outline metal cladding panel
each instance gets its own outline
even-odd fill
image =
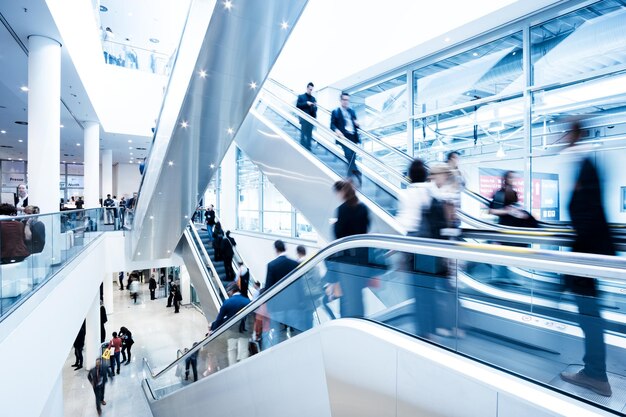
[[[160,115],[152,151],[148,160],[140,192],[133,228],[133,258],[139,260],[167,257],[175,248],[189,219],[233,139],[234,135],[227,132],[232,128],[236,134],[306,4],[307,0],[270,0],[265,1],[234,2],[229,10],[222,2],[197,1],[193,4]],[[201,21],[212,8],[209,24]],[[198,36],[204,36],[198,53]],[[288,24],[285,30],[282,25],[283,21]]]

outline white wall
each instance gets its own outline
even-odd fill
[[[131,197],[133,192],[137,192],[141,181],[141,177],[138,164],[128,164],[118,163],[113,166],[113,194],[120,198],[125,195],[127,201]]]

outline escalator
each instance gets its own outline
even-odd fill
[[[586,325],[600,330],[606,345],[606,368],[611,395],[594,385],[595,391],[567,383],[558,374],[581,370],[584,342],[577,309],[566,306],[569,295],[564,293],[562,302],[547,306],[536,302],[530,289],[528,298],[512,300],[496,292],[479,296],[463,281],[469,269],[496,267],[525,268],[531,265],[535,274],[571,274],[596,277],[600,285],[625,285],[626,262],[619,258],[433,240],[368,234],[335,241],[239,312],[189,352],[156,373],[146,364],[144,389],[154,416],[163,416],[175,409],[190,415],[244,415],[242,408],[250,415],[397,415],[373,405],[372,411],[359,408],[371,398],[388,399],[407,410],[402,415],[512,415],[501,411],[495,414],[471,411],[485,394],[480,387],[489,386],[490,396],[525,404],[533,409],[515,415],[622,415],[626,409],[626,372],[624,365],[626,338],[624,293],[594,299],[603,318],[586,316]],[[450,404],[440,404],[428,414],[430,395],[415,395],[422,387],[438,398],[449,398],[449,392],[464,391],[454,401],[469,414],[446,412]],[[194,354],[197,358],[200,380],[193,383],[184,382],[177,371]],[[227,400],[236,387],[253,386],[256,393],[240,403]],[[314,397],[316,414],[306,410]],[[510,384],[524,384],[524,389],[510,389]],[[275,403],[276,389],[283,399]],[[289,404],[289,410],[276,407]]]

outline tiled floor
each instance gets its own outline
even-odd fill
[[[141,386],[143,372],[142,360],[145,356],[157,372],[176,358],[176,350],[193,345],[193,341],[202,339],[206,333],[208,324],[203,315],[191,305],[181,307],[180,314],[174,314],[173,308],[166,308],[166,298],[160,298],[151,302],[147,284],[141,284],[142,294],[135,305],[130,298],[128,291],[119,291],[114,283],[114,313],[108,315],[106,327],[108,339],[113,331],[119,331],[120,326],[125,326],[132,332],[135,343],[132,349],[132,361],[130,365],[121,365],[121,373],[106,385],[105,398],[107,405],[102,407],[103,416],[124,417],[128,416],[141,417],[152,416]],[[64,407],[66,417],[86,417],[97,416],[93,391],[87,379],[87,369],[94,365],[90,364],[76,372],[71,366],[75,359],[72,350],[69,354],[63,373]]]

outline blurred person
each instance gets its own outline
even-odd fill
[[[213,229],[216,223],[216,214],[214,208],[214,207],[211,203],[205,213],[205,220],[207,227],[207,231],[212,241],[213,238],[213,234],[212,236]]]
[[[150,300],[154,300],[156,299],[155,294],[155,292],[157,288],[157,283],[153,274],[152,274],[150,279],[149,282]]]
[[[198,377],[197,365],[197,361],[199,350],[196,350],[195,352],[190,355],[189,356],[185,361],[185,380],[189,380],[189,368],[191,367],[193,373],[194,381],[195,382],[197,381]],[[193,347],[197,346],[199,342],[194,342]]]
[[[405,231],[408,236],[417,236],[420,227],[421,215],[423,210],[430,202],[430,184],[426,182],[428,178],[428,171],[423,161],[419,159],[415,159],[409,167],[408,174],[410,185],[402,191],[399,197],[398,210],[396,218]]]
[[[358,198],[353,185],[348,181],[339,181],[334,184],[333,189],[343,203],[337,208],[337,219],[334,225],[334,234],[336,239],[354,235],[367,234],[370,225],[369,210]],[[335,298],[340,298],[340,311],[341,317],[363,317],[364,309],[362,291],[367,281],[342,275],[338,277],[334,274],[329,274],[327,292],[330,302]],[[345,251],[336,258],[346,263],[361,264],[367,262],[368,248],[358,248]]]
[[[173,290],[174,285],[173,280],[173,276],[170,274],[168,277],[168,288],[169,290],[167,303],[166,307],[172,307],[174,295]]]
[[[250,273],[248,268],[244,265],[242,261],[239,261],[238,264],[239,267],[238,272],[238,278],[237,283],[242,295],[247,298],[249,298],[249,287]]]
[[[11,218],[17,214],[16,208],[10,204],[5,203],[0,205],[0,258],[2,264],[6,264],[20,262],[30,255],[25,241],[26,237],[25,230],[25,225],[20,221]]]
[[[105,208],[105,224],[110,225],[110,224],[114,224],[114,217],[115,203],[113,199],[111,198],[111,194],[107,194],[107,198],[103,201],[103,205]]]
[[[125,272],[121,271],[118,273],[119,289],[123,291],[124,289],[124,282],[123,284],[124,277],[124,273]]]
[[[25,227],[25,242],[31,254],[40,253],[43,251],[45,245],[46,235],[44,223],[38,220],[38,217],[30,217],[26,220]],[[35,215],[40,213],[39,207],[29,205],[24,208],[24,213],[27,215]]]
[[[575,252],[615,256],[616,252],[614,241],[607,220],[604,208],[600,176],[591,156],[591,147],[579,144],[581,133],[581,122],[575,121],[568,136],[568,146],[561,154],[570,159],[576,180],[568,208],[572,226],[577,234],[571,249]],[[579,372],[561,372],[560,377],[565,381],[588,389],[600,395],[609,397],[613,394],[606,372],[606,347],[604,339],[604,321],[601,315],[598,299],[598,285],[596,279],[576,276],[565,276],[564,287],[572,293],[578,308],[577,321],[584,334],[585,354],[583,358],[584,366]]]
[[[528,212],[524,210],[518,205],[519,201],[517,193],[512,186],[516,176],[513,171],[506,171],[502,178],[502,186],[494,195],[489,207],[489,213],[498,216],[500,225],[515,227],[538,227],[537,222]]]
[[[108,347],[109,349],[113,348],[113,352],[110,357],[110,365],[112,374],[116,373],[115,372],[115,365],[117,365],[117,373],[119,376],[120,370],[120,355],[122,347],[122,339],[119,337],[117,332],[112,332],[112,338],[109,343]]]
[[[225,300],[219,310],[215,320],[211,323],[209,335],[212,333],[228,320],[233,317],[246,306],[250,303],[250,300],[242,295],[239,288],[236,283],[232,283],[226,288],[230,298]]]
[[[332,111],[330,129],[339,137],[350,141],[358,145],[360,141],[357,131],[359,125],[356,114],[350,106],[350,95],[343,91],[340,96],[340,107]],[[356,177],[359,183],[361,182],[361,174],[356,165],[356,153],[338,141],[337,142],[343,149],[345,157],[348,163],[347,178]]]
[[[105,324],[108,320],[106,309],[104,305],[104,303],[101,298],[100,305],[100,325],[101,343],[104,343],[104,341],[106,337],[106,333]]]
[[[126,365],[130,364],[131,360],[131,350],[133,343],[134,345],[134,340],[132,336],[132,332],[126,328],[127,327],[122,326],[119,331],[118,335],[122,342],[122,347],[121,351],[122,357],[122,364]]]
[[[76,209],[80,209],[82,210],[84,206],[84,202],[82,198],[82,197],[79,196],[75,203]]]
[[[173,303],[175,311],[173,312],[178,313],[179,313],[180,307],[182,300],[182,294],[180,288],[178,284],[174,284],[172,289],[173,293]]]
[[[82,353],[84,346],[85,342],[86,330],[86,320],[84,320],[78,333],[73,344],[74,351],[75,357],[75,363],[71,366],[75,368],[75,370],[80,370],[83,366],[83,353]]]
[[[314,83],[310,82],[307,85],[306,92],[298,96],[296,107],[311,117],[315,119],[317,115],[317,108],[316,99],[312,94],[314,87]],[[303,118],[300,118],[301,130],[301,137],[300,142],[306,149],[311,150],[311,146],[313,126],[312,124]]]
[[[227,281],[231,281],[235,280],[236,276],[233,266],[234,246],[236,246],[236,240],[230,236],[230,231],[226,231],[225,236],[222,240],[220,250],[221,248],[220,254],[222,258],[224,266]]]
[[[296,246],[297,262],[299,263],[303,262],[306,258],[306,250],[305,246],[301,245]]]
[[[213,239],[212,246],[214,250],[214,260],[217,261],[222,259],[221,253],[221,249],[222,241],[224,234],[221,224],[219,221],[215,223],[214,229],[212,235]]]
[[[126,201],[124,196],[123,195],[120,199],[119,204],[119,211],[120,227],[123,227],[125,223],[125,214],[127,201]]]
[[[287,258],[285,243],[281,240],[276,240],[274,243],[274,247],[276,255],[275,259],[268,263],[267,268],[265,285],[262,292],[266,291],[295,269],[298,265],[298,262],[288,257]]]
[[[18,213],[21,214],[24,212],[24,208],[28,205],[28,189],[26,184],[19,184],[16,191],[14,195],[14,205]]]
[[[446,162],[451,172],[449,179],[449,188],[454,197],[453,202],[454,206],[453,221],[452,226],[456,227],[460,227],[460,220],[456,211],[460,209],[461,203],[461,192],[465,189],[466,183],[464,176],[459,167],[460,154],[456,151],[450,151],[446,157]]]
[[[106,405],[106,401],[104,399],[105,390],[105,386],[107,382],[107,375],[113,376],[109,368],[102,362],[101,358],[97,358],[95,363],[95,367],[89,370],[87,377],[91,384],[95,395],[96,407],[98,415],[101,415],[101,405]]]
[[[137,303],[139,288],[139,281],[138,277],[134,276],[133,276],[130,282],[129,289],[132,300],[133,299],[135,305]]]

